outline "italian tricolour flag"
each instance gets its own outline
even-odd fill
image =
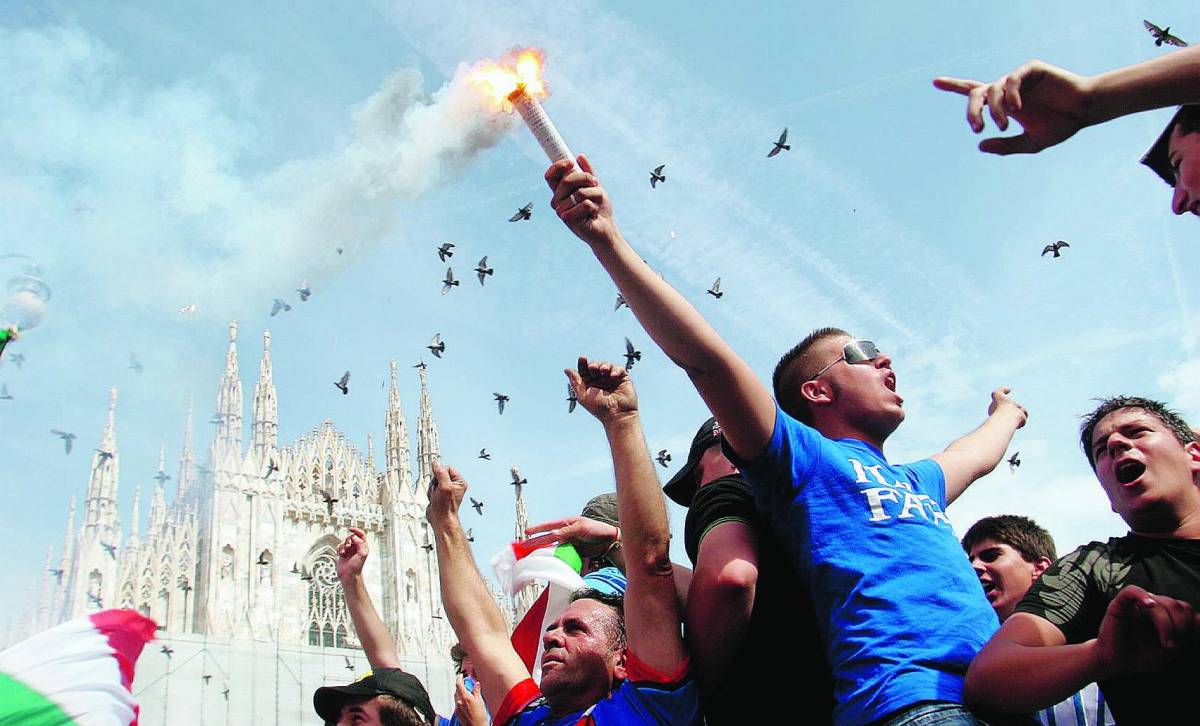
[[[0,652],[0,726],[55,726],[76,724],[82,726],[136,726],[138,710],[130,689],[134,674],[134,665],[146,642],[153,639],[156,628],[155,622],[132,610],[105,610],[64,623]]]
[[[494,556],[491,564],[503,590],[511,599],[525,586],[532,582],[545,581],[547,586],[514,629],[511,639],[514,648],[535,680],[541,682],[542,635],[547,627],[565,610],[573,593],[586,585],[581,576],[582,560],[572,545],[536,538],[531,540],[513,542]]]

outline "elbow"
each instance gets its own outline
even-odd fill
[[[646,554],[635,561],[631,561],[626,551],[626,567],[627,571],[636,565],[640,571],[649,576],[673,578],[674,572],[674,566],[670,559],[669,552],[666,546],[659,548],[651,548]]]
[[[749,602],[753,601],[757,582],[758,570],[755,565],[744,560],[737,559],[726,563],[717,574],[712,583],[715,592],[722,600],[745,600]]]

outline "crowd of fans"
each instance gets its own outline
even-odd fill
[[[688,509],[683,542],[692,568],[670,562],[667,510],[642,432],[634,383],[620,366],[582,359],[567,374],[580,404],[600,422],[612,452],[617,505],[530,529],[577,544],[588,570],[617,566],[625,575],[623,596],[613,589],[581,589],[545,632],[539,683],[511,645],[505,620],[478,573],[458,513],[468,485],[454,468],[437,467],[426,518],[433,526],[446,614],[459,640],[453,655],[461,670],[452,722],[464,724],[666,724],[768,722],[904,725],[1178,723],[1194,719],[1189,685],[1200,675],[1195,606],[1200,603],[1200,444],[1191,426],[1161,402],[1129,396],[1106,399],[1082,422],[1083,453],[1129,535],[1087,544],[1059,559],[1051,536],[1033,521],[1013,513],[979,520],[959,543],[944,512],[966,488],[997,465],[1028,414],[1005,387],[992,392],[984,422],[927,459],[900,465],[885,458],[883,444],[905,418],[889,357],[871,342],[832,327],[818,329],[782,356],[768,387],[685,299],[646,264],[617,228],[610,199],[586,156],[553,164],[546,174],[558,217],[589,246],[649,335],[686,373],[714,416],[697,431],[685,466],[665,487],[666,495]],[[1035,60],[990,83],[939,77],[935,86],[968,96],[968,123],[981,132],[985,107],[1001,130],[1016,118],[1024,133],[982,142],[981,150],[1001,154],[1038,152],[1090,126],[1131,112],[1200,101],[1200,50],[1186,50],[1088,79]],[[359,683],[317,691],[315,708],[329,724],[433,724],[437,718],[419,681],[397,669],[395,650],[360,581],[367,544],[354,529],[341,546],[339,572],[356,628],[375,672]],[[1143,161],[1173,188],[1173,211],[1200,213],[1200,110],[1183,105]]]

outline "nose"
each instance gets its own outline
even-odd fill
[[[1174,189],[1172,197],[1172,211],[1177,215],[1183,214],[1190,210],[1190,196],[1186,190],[1181,185],[1177,184]]]
[[[561,629],[553,626],[551,629],[546,631],[543,636],[543,647],[546,651],[552,648],[561,646],[563,642],[561,635],[562,633]]]
[[[1130,449],[1131,445],[1128,439],[1115,431],[1109,437],[1107,441],[1107,448],[1110,458],[1115,458],[1119,454]]]
[[[973,569],[978,576],[983,574],[984,568],[980,558],[976,556],[977,557],[971,557],[969,561]]]
[[[887,354],[880,352],[876,357],[873,362],[876,368],[885,368],[890,369],[892,360]]]

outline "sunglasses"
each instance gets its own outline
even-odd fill
[[[865,340],[853,340],[845,344],[842,355],[824,367],[805,381],[814,380],[839,362],[845,361],[848,365],[872,361],[880,355],[880,351],[873,342]]]

